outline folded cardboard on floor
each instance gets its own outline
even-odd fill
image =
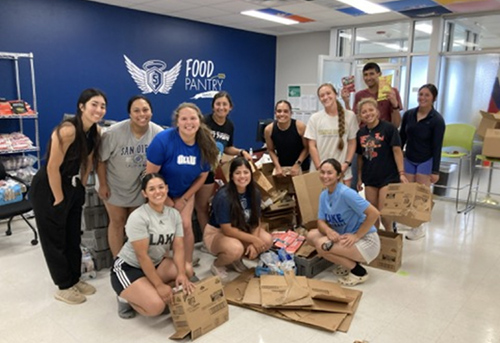
[[[183,339],[190,334],[192,341],[227,321],[229,317],[228,306],[220,278],[214,276],[197,282],[195,290],[191,295],[187,295],[183,292],[174,293],[173,303],[169,306],[176,331],[169,339],[179,340]]]
[[[482,111],[480,111],[481,116],[481,120],[478,128],[476,132],[478,136],[482,137],[480,138],[485,138],[486,133],[488,128],[489,129],[500,129],[500,113],[493,113]]]
[[[347,332],[352,322],[353,317],[357,309],[362,293],[361,291],[341,287],[336,283],[328,281],[321,281],[324,283],[310,283],[311,279],[307,279],[311,296],[315,296],[319,294],[329,294],[334,297],[342,299],[348,299],[343,302],[331,301],[313,298],[313,305],[299,309],[265,308],[261,306],[261,301],[260,280],[254,277],[253,269],[243,273],[224,287],[225,294],[229,303],[234,305],[243,307],[268,315],[300,324],[333,332],[338,331]]]
[[[393,272],[397,272],[401,266],[402,260],[402,252],[403,248],[402,235],[397,233],[390,232],[378,230],[378,234],[380,238],[381,245],[381,249],[379,254],[376,259],[371,262],[368,266]]]
[[[323,189],[323,186],[319,178],[319,172],[316,171],[296,176],[292,178],[302,219],[302,225],[309,229],[317,226],[317,222],[319,203],[319,198],[320,194]]]
[[[381,211],[381,215],[389,219],[408,226],[411,227],[417,227],[423,223],[431,221],[431,214],[433,205],[432,194],[429,187],[416,183],[399,183],[397,184],[389,184],[386,197],[384,203],[384,207]]]
[[[500,129],[494,129],[488,128],[484,137],[483,147],[482,150],[482,154],[488,157],[495,158],[500,158]]]

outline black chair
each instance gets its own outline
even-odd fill
[[[30,240],[32,245],[38,245],[38,235],[36,230],[31,223],[27,220],[26,214],[32,210],[32,206],[30,202],[27,198],[28,190],[23,194],[23,199],[18,202],[2,205],[0,207],[0,220],[8,219],[6,235],[9,236],[12,234],[11,225],[12,220],[16,216],[21,216],[31,229],[34,234],[34,239]],[[17,181],[25,185],[27,189],[30,187],[22,180],[14,176],[8,174],[5,169],[3,164],[0,160],[0,180],[6,180],[7,177]]]

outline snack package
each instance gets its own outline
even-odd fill
[[[379,79],[379,87],[377,101],[385,100],[388,98],[387,96],[390,91],[391,93],[392,87],[392,75],[388,75],[384,76],[380,76]]]
[[[355,92],[354,76],[352,75],[350,76],[342,77],[342,84],[344,89],[345,89],[351,93]]]

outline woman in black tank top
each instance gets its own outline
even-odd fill
[[[52,279],[59,289],[55,294],[55,299],[71,304],[80,304],[87,300],[85,296],[95,293],[95,288],[89,284],[80,280],[82,255],[80,250],[82,209],[85,199],[85,185],[90,171],[97,163],[97,154],[100,142],[100,134],[97,124],[103,117],[106,112],[107,101],[103,92],[96,89],[88,89],[82,92],[77,103],[77,110],[75,116],[64,121],[56,127],[51,136],[47,156],[47,165],[42,167],[33,178],[30,194],[42,248]]]
[[[275,114],[276,120],[265,128],[264,134],[268,151],[275,167],[275,174],[283,176],[294,176],[300,174],[301,169],[305,171],[309,169],[308,147],[307,142],[304,136],[306,125],[300,121],[291,118],[292,113],[291,104],[285,100],[279,100],[275,107]]]

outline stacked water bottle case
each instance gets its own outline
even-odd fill
[[[95,189],[95,176],[91,175],[89,178],[86,189],[86,194],[82,217],[82,227],[83,231],[82,240],[82,245],[89,249],[94,260],[96,270],[99,270],[111,267],[113,261],[108,242],[107,237],[108,216],[105,208]]]

